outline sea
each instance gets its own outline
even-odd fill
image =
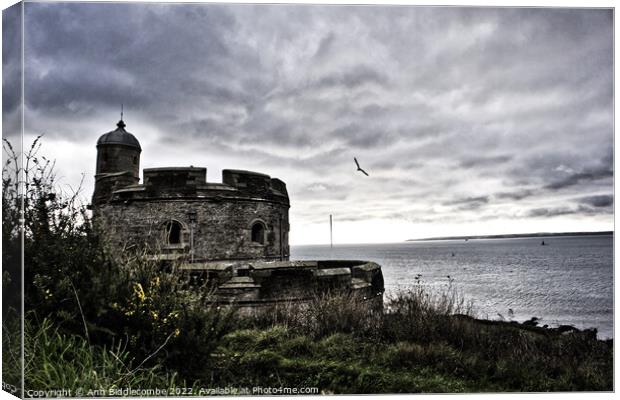
[[[539,326],[572,325],[579,329],[596,328],[600,339],[613,338],[613,273],[613,235],[596,236],[559,236],[495,239],[414,241],[386,244],[335,245],[308,245],[291,247],[291,260],[312,260],[345,259],[374,261],[382,266],[387,297],[417,285],[423,285],[434,293],[455,292],[473,307],[474,315],[480,318],[522,322],[533,317],[539,318]]]

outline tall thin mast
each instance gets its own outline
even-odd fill
[[[330,213],[330,248],[333,248],[333,229],[332,231],[333,224],[332,220],[332,216]]]

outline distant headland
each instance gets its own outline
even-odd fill
[[[533,237],[531,238],[554,236],[598,236],[613,235],[613,231],[598,231],[596,232],[569,232],[551,233],[547,232],[543,233],[508,234],[490,235],[460,236],[433,237],[429,238],[409,239],[406,241],[419,241],[442,240],[458,240],[481,239],[496,239],[519,238],[526,238]]]

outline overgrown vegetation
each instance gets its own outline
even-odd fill
[[[482,321],[471,318],[471,308],[452,287],[444,293],[431,293],[421,283],[386,300],[383,311],[366,306],[362,300],[344,292],[320,296],[307,304],[281,304],[253,319],[236,317],[234,307],[220,308],[213,306],[207,288],[191,284],[173,268],[164,270],[141,254],[115,254],[109,251],[104,240],[99,236],[85,207],[79,202],[77,193],[64,193],[56,187],[52,163],[38,155],[40,145],[38,139],[25,156],[25,210],[26,320],[25,327],[26,389],[44,390],[50,388],[83,389],[174,387],[212,388],[219,387],[315,387],[324,393],[360,393],[613,390],[613,352],[611,341],[599,341],[589,332],[563,333],[526,324]],[[15,179],[18,165],[11,148],[5,143],[8,156],[3,175],[3,266],[19,253],[19,198]],[[6,308],[3,321],[3,380],[12,379],[16,333],[14,309]],[[13,285],[15,270],[3,270],[3,291]]]
[[[84,359],[122,345],[123,353],[136,368],[153,368],[182,376],[185,383],[209,373],[212,353],[221,337],[232,329],[234,309],[220,309],[211,305],[209,291],[199,285],[192,285],[173,268],[164,270],[143,254],[113,254],[94,227],[85,205],[79,202],[78,192],[64,193],[56,187],[52,163],[38,155],[40,143],[38,138],[24,157],[24,243],[26,331],[39,332],[43,329],[53,329],[60,335],[50,335],[59,343],[85,341],[84,349],[95,349],[93,354],[84,355]],[[4,258],[20,253],[18,176],[20,171],[18,160],[9,143],[5,141],[6,161],[3,172],[3,265],[19,264]],[[26,341],[26,358],[33,360],[27,370],[26,387],[39,384],[43,380],[31,381],[38,368],[50,368],[32,359],[32,354],[41,354],[40,349]],[[4,282],[12,282],[19,271],[4,269]],[[11,340],[6,333],[16,328],[3,319],[3,340]],[[69,353],[52,354],[60,364]],[[49,386],[62,387],[63,381],[52,381]],[[18,298],[19,288],[12,288],[11,292]],[[89,375],[85,375],[82,383],[86,386]],[[45,348],[59,349],[60,345]],[[8,308],[3,315],[11,315]]]
[[[136,364],[121,341],[101,346],[92,346],[82,337],[65,333],[48,319],[39,321],[34,318],[28,318],[25,328],[25,346],[27,350],[25,364],[26,387],[44,391],[63,389],[77,394],[81,389],[85,395],[88,391],[104,388],[147,387],[173,387],[180,383],[176,382],[177,374],[173,372],[167,372],[157,365],[146,368]]]
[[[611,341],[598,341],[594,331],[574,331],[565,335],[559,330],[534,327],[528,324],[480,320],[471,317],[471,308],[452,286],[442,293],[430,293],[424,285],[420,284],[387,299],[384,313],[378,313],[360,305],[360,300],[345,294],[316,299],[307,307],[291,307],[275,309],[253,321],[246,321],[246,328],[227,335],[219,349],[222,353],[220,369],[232,372],[221,377],[222,381],[233,382],[237,373],[244,378],[244,384],[250,386],[307,384],[335,393],[475,392],[488,391],[536,391],[613,390],[613,347]]]

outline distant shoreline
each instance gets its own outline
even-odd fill
[[[454,240],[485,239],[498,239],[521,238],[531,238],[555,236],[600,236],[613,235],[614,231],[600,231],[596,232],[574,232],[546,233],[537,233],[515,234],[485,235],[463,236],[456,236],[438,237],[415,239],[408,239],[407,242],[411,241]]]

